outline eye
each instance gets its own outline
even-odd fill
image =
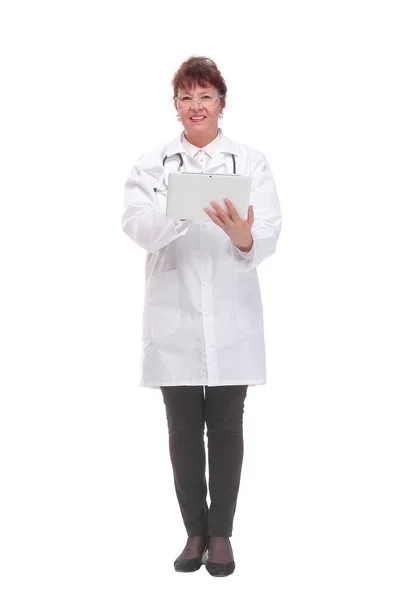
[[[181,98],[181,100],[186,101],[191,101],[192,99],[192,98],[188,96],[185,96]]]
[[[201,100],[210,100],[213,98],[209,95],[203,95],[202,97],[201,95]]]

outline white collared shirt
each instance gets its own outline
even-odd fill
[[[211,160],[214,155],[218,150],[220,138],[220,133],[218,132],[217,136],[208,144],[202,148],[197,147],[189,142],[185,136],[183,131],[182,138],[182,145],[186,152],[190,156],[198,161],[201,167],[207,168]]]

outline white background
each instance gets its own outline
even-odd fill
[[[254,597],[275,600],[398,599],[400,594],[399,443],[399,154],[398,27],[394,2],[306,1],[168,3],[136,2],[45,1],[3,3],[0,17],[1,71],[1,406],[0,439],[1,597],[6,600],[35,598],[65,600],[153,598]],[[124,183],[138,156],[181,133],[172,104],[171,78],[183,60],[194,53],[215,59],[229,87],[223,129],[226,136],[264,151],[271,166],[281,203],[283,225],[276,255],[260,266],[267,346],[268,385],[249,389],[244,413],[245,455],[232,541],[237,568],[233,576],[218,581],[203,569],[192,575],[175,574],[172,563],[187,541],[174,491],[162,392],[138,387],[145,253],[120,230]]]

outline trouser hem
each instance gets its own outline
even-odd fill
[[[205,530],[187,530],[187,533],[188,537],[201,536],[207,536],[209,535],[207,529],[203,529]]]

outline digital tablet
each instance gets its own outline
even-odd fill
[[[176,220],[183,219],[198,221],[210,221],[211,217],[202,209],[207,208],[217,214],[211,203],[215,201],[228,213],[224,199],[230,199],[242,219],[247,219],[250,200],[251,185],[252,177],[247,175],[225,174],[195,173],[175,171],[169,174],[167,198],[166,215]]]

